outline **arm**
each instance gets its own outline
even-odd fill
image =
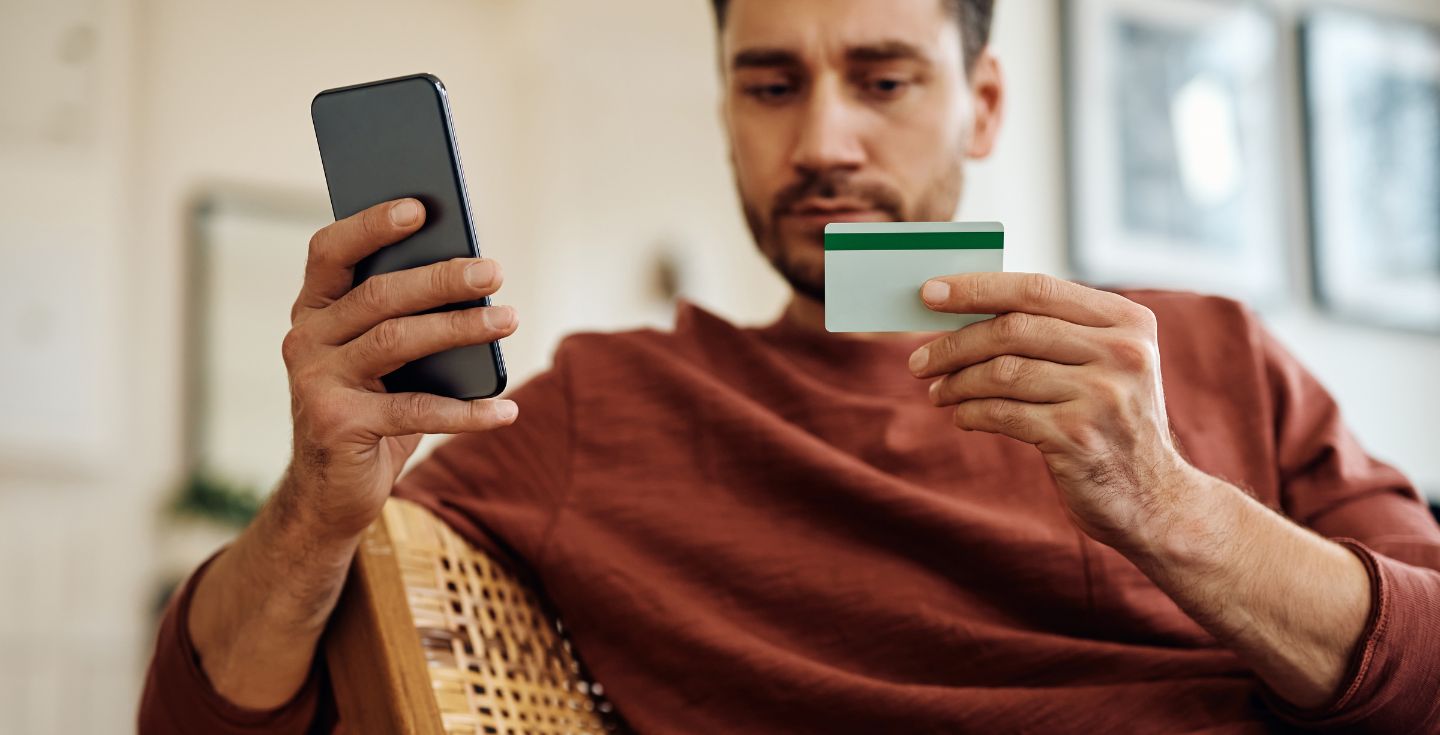
[[[413,199],[376,206],[320,230],[311,241],[304,282],[292,312],[292,327],[281,349],[290,376],[295,452],[283,481],[253,523],[185,588],[185,619],[166,621],[153,670],[191,672],[167,683],[152,675],[142,701],[141,731],[175,731],[180,721],[207,731],[231,732],[270,711],[292,705],[313,671],[316,645],[336,602],[361,534],[377,516],[422,433],[482,432],[512,423],[518,411],[510,400],[460,401],[427,394],[385,393],[378,378],[419,357],[458,346],[491,342],[515,331],[513,310],[500,306],[421,314],[426,309],[495,293],[502,276],[493,261],[465,258],[373,277],[351,290],[354,264],[367,255],[416,231],[425,213]],[[188,650],[198,662],[163,663],[161,653]],[[192,713],[197,688],[203,701],[219,701],[205,716]]]
[[[341,591],[359,536],[343,534],[325,538],[312,531],[323,526],[311,517],[300,502],[308,492],[289,477],[237,540],[215,558],[198,580],[186,624],[210,682],[220,694],[241,707],[260,710],[275,708],[289,700],[306,681],[319,639]]]
[[[1361,558],[1341,544],[1325,539],[1267,508],[1236,487],[1191,468],[1181,469],[1162,494],[1171,510],[1145,527],[1135,529],[1115,546],[1216,639],[1239,655],[1280,697],[1300,708],[1311,709],[1328,701],[1344,681],[1350,661],[1371,614],[1372,581]]]
[[[967,274],[928,282],[921,296],[933,310],[1001,314],[931,342],[911,358],[915,376],[935,379],[930,394],[936,405],[953,406],[957,426],[998,433],[1036,445],[1046,459],[1073,519],[1088,535],[1126,555],[1193,618],[1250,665],[1287,708],[1302,712],[1341,700],[1350,690],[1384,613],[1383,572],[1393,569],[1361,545],[1329,541],[1263,506],[1236,487],[1198,471],[1181,457],[1170,434],[1160,374],[1156,322],[1149,310],[1118,295],[1032,274]],[[1404,578],[1421,598],[1411,603],[1416,615],[1430,615],[1440,597],[1440,585],[1425,593],[1424,570],[1415,570],[1422,578]],[[1303,458],[1290,466],[1297,474],[1308,466]],[[1408,684],[1419,694],[1423,674]],[[1420,642],[1440,649],[1433,637]],[[1407,705],[1390,704],[1395,713]]]

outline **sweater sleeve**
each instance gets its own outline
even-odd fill
[[[425,505],[474,544],[488,552],[523,564],[540,551],[568,481],[569,417],[562,372],[551,369],[507,395],[519,405],[519,415],[513,424],[488,432],[454,435],[399,479],[391,494]],[[317,655],[305,684],[288,703],[271,710],[255,711],[235,706],[216,691],[203,671],[185,623],[197,583],[214,557],[202,564],[172,597],[163,615],[139,710],[139,732],[143,735],[178,733],[213,733],[220,735],[251,733],[330,733],[338,720],[323,655]]]
[[[1307,728],[1356,732],[1440,732],[1440,607],[1440,528],[1412,484],[1400,472],[1368,455],[1342,423],[1337,405],[1323,387],[1267,333],[1257,327],[1264,354],[1264,366],[1273,401],[1282,504],[1288,516],[1326,537],[1336,540],[1362,559],[1371,583],[1371,608],[1367,622],[1339,687],[1329,702],[1311,709],[1294,708],[1266,687],[1262,695],[1274,711],[1290,723]]]
[[[138,732],[142,735],[160,735],[202,733],[221,735],[329,733],[335,724],[324,674],[323,656],[317,656],[306,681],[289,701],[274,709],[253,710],[234,705],[215,689],[203,670],[186,623],[196,586],[210,564],[220,552],[204,562],[172,596],[162,618],[139,709]]]

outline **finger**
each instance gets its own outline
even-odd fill
[[[512,333],[518,324],[513,308],[508,306],[491,306],[455,310],[390,319],[380,323],[332,354],[341,365],[340,371],[354,381],[383,376],[416,359],[456,347],[493,342]]]
[[[1135,319],[1142,307],[1119,295],[1094,289],[1043,274],[1027,273],[989,273],[960,274],[931,279],[922,286],[922,298],[927,306],[936,311],[966,314],[999,314],[1011,312],[1023,312],[1052,317],[1091,327],[1109,327]]]
[[[367,424],[379,436],[403,436],[411,434],[453,434],[494,429],[512,423],[518,414],[518,406],[508,399],[481,399],[466,401],[425,393],[407,392],[391,394],[370,394],[363,410],[370,412]]]
[[[951,405],[970,400],[989,398],[1003,398],[1035,403],[1057,403],[1078,398],[1081,391],[1075,372],[1083,368],[1010,355],[1004,355],[941,378],[932,383],[929,395],[933,404],[939,406]]]
[[[916,377],[927,378],[958,371],[1005,354],[1016,355],[1071,365],[1083,365],[1100,358],[1103,354],[1095,342],[1102,336],[1100,330],[1049,317],[1017,312],[1013,312],[966,326],[917,349],[910,359],[910,370]]]
[[[330,305],[314,314],[303,326],[318,343],[339,345],[350,341],[387,319],[415,314],[439,306],[488,296],[496,292],[503,278],[498,262],[485,258],[458,258],[447,261],[371,277]]]
[[[417,199],[406,198],[378,204],[323,228],[311,237],[302,289],[292,312],[292,322],[302,309],[322,308],[345,294],[352,286],[354,265],[380,248],[399,241],[421,228],[425,219],[424,207]]]
[[[1013,400],[989,398],[967,401],[956,406],[953,419],[956,426],[965,430],[982,431],[1006,436],[1029,444],[1038,445],[1048,440],[1047,428],[1052,407]]]

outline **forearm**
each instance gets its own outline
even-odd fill
[[[1169,490],[1163,508],[1123,552],[1201,626],[1241,657],[1281,697],[1301,708],[1325,703],[1340,684],[1352,652],[1364,630],[1370,606],[1370,581],[1363,563],[1345,547],[1321,537],[1265,507],[1234,486],[1195,470]]]
[[[197,586],[188,621],[190,633],[204,670],[218,692],[237,705],[253,709],[269,709],[285,703],[305,682],[321,635],[342,588],[358,538],[319,538],[302,516],[303,508],[288,501],[298,493],[288,477],[250,526],[211,564]]]

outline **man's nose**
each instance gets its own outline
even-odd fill
[[[852,108],[839,81],[834,79],[825,79],[816,84],[805,106],[803,119],[793,151],[792,164],[796,169],[808,171],[822,171],[836,168],[857,169],[865,162],[865,153],[858,130],[860,111]]]

